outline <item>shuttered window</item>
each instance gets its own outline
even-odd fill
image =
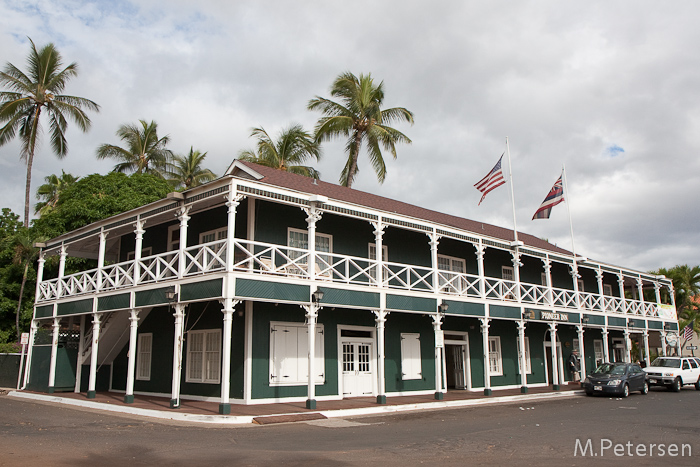
[[[490,372],[491,376],[498,376],[503,374],[502,367],[501,344],[499,335],[493,337],[489,337],[489,364]]]
[[[151,372],[152,342],[152,333],[138,334],[137,347],[136,372],[136,380],[150,380]]]
[[[300,323],[271,323],[270,330],[270,374],[269,383],[275,385],[302,385],[308,383],[308,327]],[[319,384],[323,383],[325,379],[324,338],[324,332],[323,325],[316,325],[315,355],[314,369],[316,373],[315,382]]]
[[[188,331],[187,336],[187,382],[214,383],[220,383],[221,351],[221,330],[203,330],[199,331]]]
[[[400,337],[401,339],[401,364],[402,380],[409,380],[422,379],[421,351],[420,346],[420,333],[402,333]]]

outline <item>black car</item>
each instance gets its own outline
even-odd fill
[[[588,375],[581,384],[587,395],[600,394],[609,395],[619,395],[623,397],[627,397],[631,391],[639,391],[643,394],[648,394],[649,386],[645,373],[642,369],[639,364],[625,363],[620,362],[616,363],[603,363],[592,373]]]

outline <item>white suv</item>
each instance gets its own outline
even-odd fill
[[[643,368],[647,374],[649,386],[665,386],[669,389],[678,392],[683,385],[695,384],[696,390],[700,390],[700,358],[692,357],[658,357],[649,367]]]

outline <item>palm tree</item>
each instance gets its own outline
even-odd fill
[[[308,110],[320,110],[323,114],[315,126],[316,141],[331,140],[338,137],[347,138],[345,146],[348,158],[340,177],[340,184],[350,188],[358,171],[357,160],[363,144],[366,145],[370,162],[376,173],[380,184],[385,180],[386,168],[381,150],[381,146],[396,158],[395,144],[400,142],[410,144],[411,140],[402,133],[387,125],[395,121],[406,121],[413,124],[413,113],[404,108],[399,107],[381,110],[384,97],[383,81],[376,86],[370,74],[357,76],[347,72],[338,76],[331,87],[331,96],[341,99],[339,103],[317,96],[308,103]]]
[[[40,202],[35,205],[35,214],[37,213],[41,216],[51,211],[56,205],[62,191],[79,179],[71,174],[62,170],[62,174],[60,177],[54,174],[45,177],[45,184],[41,185],[37,190],[37,198],[41,200]]]
[[[197,186],[215,179],[216,175],[209,169],[202,168],[203,161],[208,153],[202,153],[198,150],[194,151],[192,146],[188,155],[174,155],[173,160],[170,164],[170,176],[169,181],[177,187],[182,187],[186,189]]]
[[[13,255],[12,260],[13,264],[17,265],[23,268],[23,274],[18,299],[18,303],[16,311],[16,330],[18,342],[20,337],[20,317],[21,313],[23,296],[26,283],[28,276],[29,266],[34,260],[38,254],[39,249],[34,246],[34,242],[42,242],[46,240],[45,238],[34,238],[28,229],[24,228],[17,231],[13,238],[9,239],[13,244]]]
[[[682,315],[688,319],[697,309],[697,305],[693,298],[700,295],[700,266],[678,265],[669,269],[662,268],[654,273],[664,275],[673,281],[675,296],[675,301],[676,307],[679,317]]]
[[[84,98],[61,94],[70,79],[77,75],[78,67],[75,62],[62,69],[62,56],[51,42],[38,50],[30,38],[31,47],[28,59],[28,73],[26,74],[10,63],[6,64],[4,71],[0,73],[0,83],[10,91],[0,92],[0,122],[8,122],[0,130],[0,146],[10,142],[18,132],[21,142],[20,159],[27,162],[25,195],[24,226],[28,228],[29,222],[30,193],[32,166],[39,137],[42,131],[41,120],[42,113],[48,116],[52,150],[59,159],[65,157],[68,149],[66,138],[67,118],[71,119],[85,133],[90,127],[91,121],[83,109],[99,112],[99,106],[94,102]]]
[[[97,159],[104,159],[110,158],[120,161],[114,168],[114,172],[126,172],[149,173],[162,176],[166,170],[168,161],[172,156],[172,151],[166,148],[170,140],[168,135],[159,138],[157,132],[157,124],[154,120],[148,123],[144,120],[139,120],[140,125],[134,124],[121,125],[116,133],[122,141],[126,143],[126,149],[115,145],[103,144],[97,149]]]
[[[257,147],[257,152],[250,150],[240,151],[238,159],[297,174],[318,179],[320,178],[320,173],[312,167],[303,165],[307,160],[312,159],[320,160],[322,156],[320,146],[314,139],[312,135],[305,131],[302,126],[297,124],[281,131],[276,142],[272,140],[268,134],[262,127],[252,129],[251,136],[258,138]]]

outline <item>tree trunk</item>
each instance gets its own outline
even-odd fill
[[[30,197],[31,189],[31,180],[33,160],[34,156],[36,139],[38,130],[38,120],[40,117],[41,107],[37,107],[36,114],[31,131],[34,137],[33,141],[29,148],[29,153],[27,156],[27,167],[26,178],[25,199],[24,222],[24,228],[29,228]]]
[[[20,319],[21,309],[23,294],[28,274],[29,260],[25,260],[25,266],[18,299],[18,304],[16,314],[16,324],[17,342],[19,343],[21,338],[20,325]]]
[[[352,159],[351,164],[348,170],[347,182],[346,187],[351,188],[355,174],[357,170],[357,162],[361,145],[362,134],[358,131],[355,136],[355,153]]]

